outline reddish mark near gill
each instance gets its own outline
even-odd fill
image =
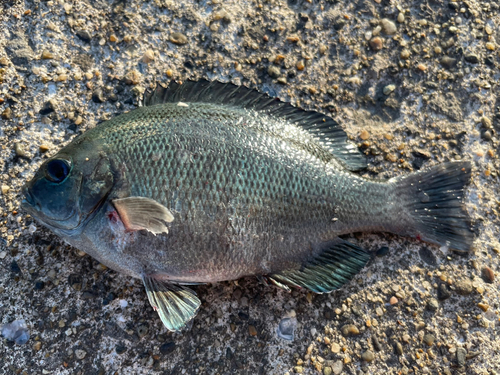
[[[118,211],[112,211],[108,213],[107,212],[107,216],[111,223],[116,224],[119,220],[119,216],[117,212]]]

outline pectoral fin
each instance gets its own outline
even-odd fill
[[[337,289],[348,281],[364,267],[370,258],[370,253],[342,239],[338,238],[323,245],[323,251],[316,257],[308,261],[299,269],[289,270],[285,270],[275,274],[269,275],[270,280],[278,286],[285,289],[287,285],[306,288],[316,293],[327,293]]]
[[[154,310],[158,312],[160,318],[167,329],[174,332],[181,331],[195,316],[201,304],[194,291],[180,285],[171,284],[160,281],[150,277],[145,276],[143,279],[149,301]]]
[[[122,221],[125,227],[128,231],[143,230],[147,230],[154,234],[168,233],[168,228],[165,223],[168,222],[172,222],[174,218],[171,212],[164,206],[152,199],[141,197],[128,197],[126,198],[113,200],[112,202]]]

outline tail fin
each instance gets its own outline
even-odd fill
[[[466,252],[470,250],[473,240],[470,218],[463,204],[464,188],[469,182],[471,177],[471,162],[448,162],[416,173],[409,176],[395,179],[395,193],[403,198],[404,206],[408,209],[414,232],[408,234],[428,242],[448,246],[454,250]]]

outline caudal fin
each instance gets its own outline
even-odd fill
[[[452,162],[441,164],[405,177],[395,179],[395,191],[403,200],[405,208],[409,211],[410,219],[413,223],[412,228],[416,231],[408,234],[428,242],[446,246],[458,251],[470,251],[474,235],[471,229],[470,218],[463,204],[465,186],[470,182],[471,174],[471,162],[465,162]]]

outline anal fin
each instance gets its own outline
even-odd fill
[[[269,275],[270,280],[282,289],[285,285],[306,288],[316,293],[327,293],[337,289],[347,282],[364,267],[371,257],[369,252],[362,249],[355,245],[338,238],[334,240],[327,242],[323,245],[323,250],[318,256],[304,264],[300,269],[289,270],[285,270],[275,274]]]
[[[149,301],[154,310],[158,312],[161,320],[165,326],[170,331],[177,332],[185,329],[188,324],[196,315],[201,303],[194,291],[180,285],[170,284],[144,275],[143,280]]]
[[[114,199],[112,202],[122,221],[125,227],[128,231],[143,230],[147,230],[154,234],[168,233],[168,228],[165,223],[168,222],[172,222],[174,218],[171,212],[163,205],[150,198],[134,196],[121,199]]]

